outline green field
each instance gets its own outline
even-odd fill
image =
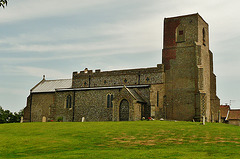
[[[0,124],[0,158],[27,158],[31,159],[48,158],[52,159],[67,158],[75,159],[84,158],[90,159],[93,158],[142,158],[156,159],[155,158],[201,158],[240,158],[240,127],[225,124],[213,123],[208,123],[204,126],[196,122],[152,121],[139,121],[135,122],[90,122],[80,123],[62,122],[34,123]]]

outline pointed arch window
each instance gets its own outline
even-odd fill
[[[113,94],[107,94],[107,108],[112,108],[113,106],[112,99],[113,101]]]
[[[72,107],[71,104],[71,99],[72,101],[71,96],[72,95],[68,95],[66,101],[66,108],[71,108]]]

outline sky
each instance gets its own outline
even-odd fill
[[[163,22],[164,18],[196,13],[199,13],[209,25],[210,35],[210,49],[213,53],[214,59],[214,72],[217,77],[217,95],[221,100],[221,104],[231,104],[231,108],[240,108],[240,61],[240,29],[239,12],[240,0],[234,0],[229,1],[223,0],[143,0],[70,0],[66,1],[52,0],[45,1],[33,0],[10,0],[7,7],[4,9],[0,8],[0,106],[13,112],[17,112],[26,106],[26,100],[31,88],[35,86],[46,74],[46,79],[71,79],[73,71],[80,71],[86,68],[91,70],[100,69],[103,71],[139,68],[154,67],[162,63],[163,33]]]

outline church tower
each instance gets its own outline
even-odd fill
[[[167,119],[178,120],[192,120],[201,121],[203,116],[209,121],[213,120],[217,115],[218,111],[216,107],[219,100],[216,95],[216,82],[212,67],[212,54],[209,50],[209,32],[208,25],[199,14],[188,15],[164,19],[164,41],[162,53],[162,62],[165,66],[166,90],[166,94],[164,104]],[[213,97],[215,102],[211,102]]]

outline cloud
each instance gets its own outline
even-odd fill
[[[37,77],[42,77],[40,76],[45,75],[49,78],[54,78],[52,79],[61,78],[59,79],[65,78],[63,79],[68,78],[70,78],[69,75],[67,75],[59,71],[54,69],[40,68],[36,67],[22,66],[18,66],[14,67],[9,67],[8,70],[9,71],[13,73],[18,74],[20,77],[20,75]]]
[[[0,102],[1,100],[0,106],[2,106],[4,110],[10,110],[12,112],[17,112],[21,109],[23,109],[26,105],[26,99],[29,94],[29,90],[24,89],[8,88],[4,88],[0,87]]]
[[[5,88],[1,87],[0,90],[0,94],[5,94],[3,93],[8,94],[9,93],[13,95],[23,95],[21,94],[26,93],[26,90],[22,89],[10,88]]]
[[[9,2],[8,8],[8,12],[0,10],[1,18],[0,24],[1,23],[16,22],[24,20],[34,19],[38,18],[56,16],[62,16],[66,14],[70,14],[77,11],[80,12],[89,9],[98,5],[102,5],[105,4],[111,0],[100,0],[102,1],[96,0],[90,0],[92,1],[86,0],[76,0],[64,1],[60,2],[59,0],[54,0],[42,1],[22,0],[20,1],[13,1]]]
[[[21,34],[15,37],[7,37],[0,41],[0,51],[4,54],[14,54],[18,53],[19,57],[13,56],[3,56],[0,60],[2,62],[15,62],[19,63],[24,62],[43,61],[80,58],[85,57],[95,57],[122,54],[133,54],[145,52],[149,52],[150,53],[156,51],[161,50],[162,44],[161,39],[162,35],[162,22],[157,14],[151,17],[152,18],[146,17],[145,19],[125,20],[118,21],[114,23],[100,23],[99,25],[95,26],[79,28],[78,27],[66,28],[62,27],[55,29],[55,33],[44,31],[40,31],[39,33],[27,34]],[[3,47],[7,45],[9,47]]]

